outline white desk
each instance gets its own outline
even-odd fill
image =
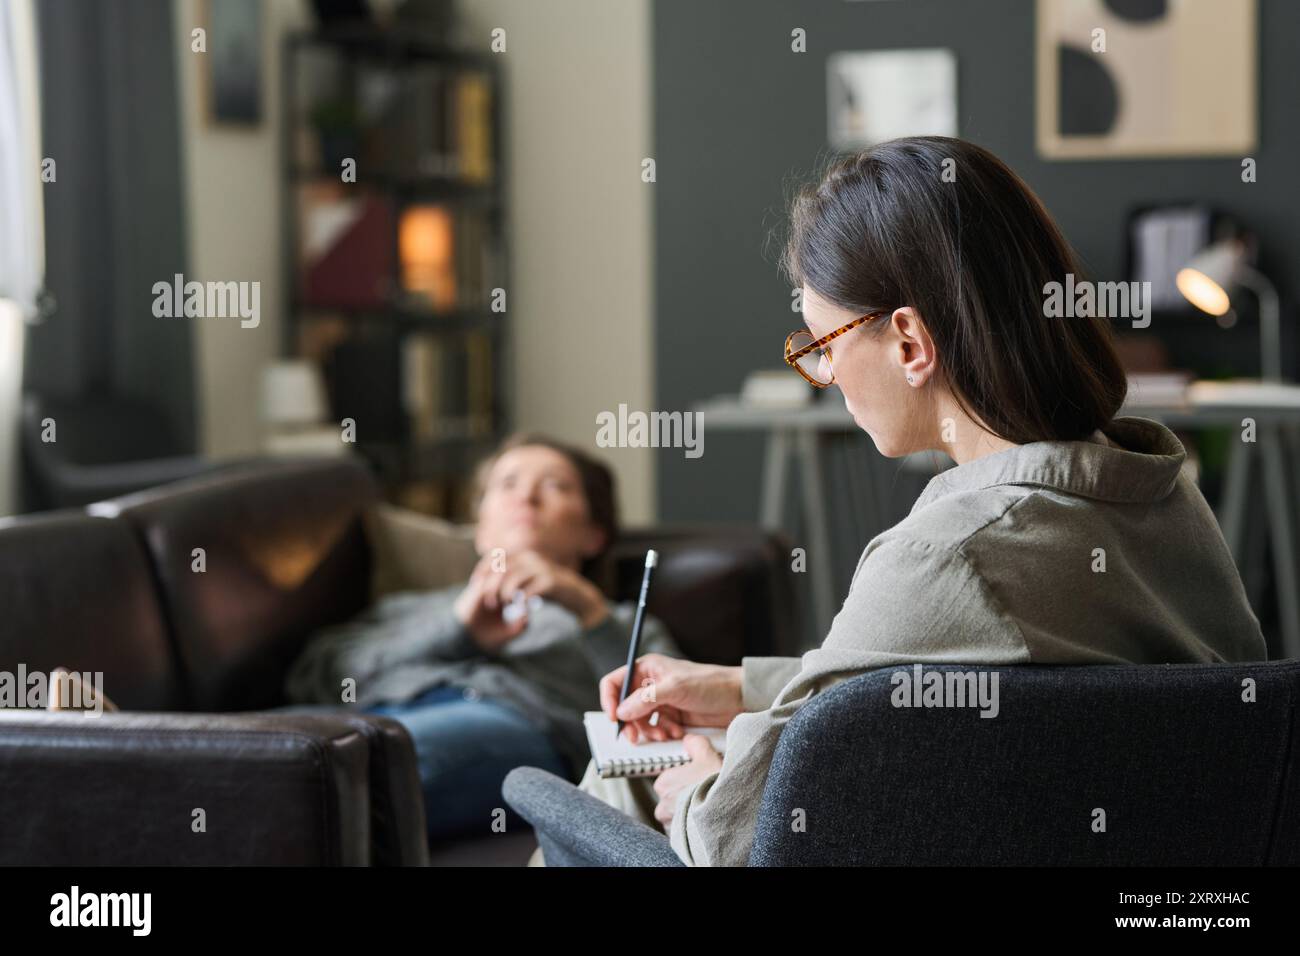
[[[1239,438],[1243,419],[1250,418],[1256,422],[1256,442],[1232,441],[1218,517],[1234,561],[1241,562],[1246,511],[1255,461],[1262,458],[1264,494],[1270,521],[1273,566],[1277,584],[1283,648],[1288,657],[1300,657],[1300,596],[1298,592],[1295,511],[1296,488],[1300,488],[1300,386],[1240,380],[1195,382],[1189,388],[1186,403],[1173,404],[1144,401],[1140,392],[1134,392],[1118,414],[1153,418],[1177,429],[1229,427]],[[801,471],[801,508],[808,532],[808,566],[814,570],[811,583],[814,617],[821,636],[827,633],[836,608],[832,563],[821,452],[824,435],[859,431],[837,392],[829,392],[822,401],[800,408],[768,408],[744,404],[733,396],[722,396],[697,405],[705,428],[767,432],[767,446],[761,482],[760,522],[770,530],[783,528],[788,464],[794,456]],[[873,467],[886,461],[873,452]],[[926,470],[932,470],[932,457],[924,457]]]

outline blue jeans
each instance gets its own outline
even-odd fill
[[[430,841],[475,833],[490,834],[495,810],[505,809],[508,830],[523,823],[505,803],[500,790],[506,773],[518,766],[540,767],[568,780],[570,769],[545,732],[512,707],[480,697],[456,687],[439,685],[402,704],[380,704],[366,708],[366,712],[390,716],[404,725],[412,736],[416,750]]]

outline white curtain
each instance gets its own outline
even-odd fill
[[[44,270],[37,66],[33,8],[29,0],[0,0],[0,515],[12,514],[18,507],[18,431],[25,322],[35,319]]]

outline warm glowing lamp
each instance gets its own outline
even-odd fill
[[[401,261],[403,286],[407,291],[427,296],[436,309],[454,308],[456,298],[455,276],[453,266],[454,237],[452,216],[446,208],[433,204],[408,207],[402,214],[399,227],[399,253]]]
[[[1269,381],[1281,381],[1280,310],[1277,290],[1268,278],[1245,262],[1245,248],[1239,240],[1229,239],[1212,244],[1197,254],[1177,273],[1175,281],[1180,293],[1195,307],[1212,315],[1221,316],[1230,309],[1230,292],[1237,286],[1251,290],[1258,297],[1261,328],[1261,367],[1263,378]]]

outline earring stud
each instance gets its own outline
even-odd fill
[[[912,375],[908,375],[906,380],[910,383],[914,383],[914,376]]]

